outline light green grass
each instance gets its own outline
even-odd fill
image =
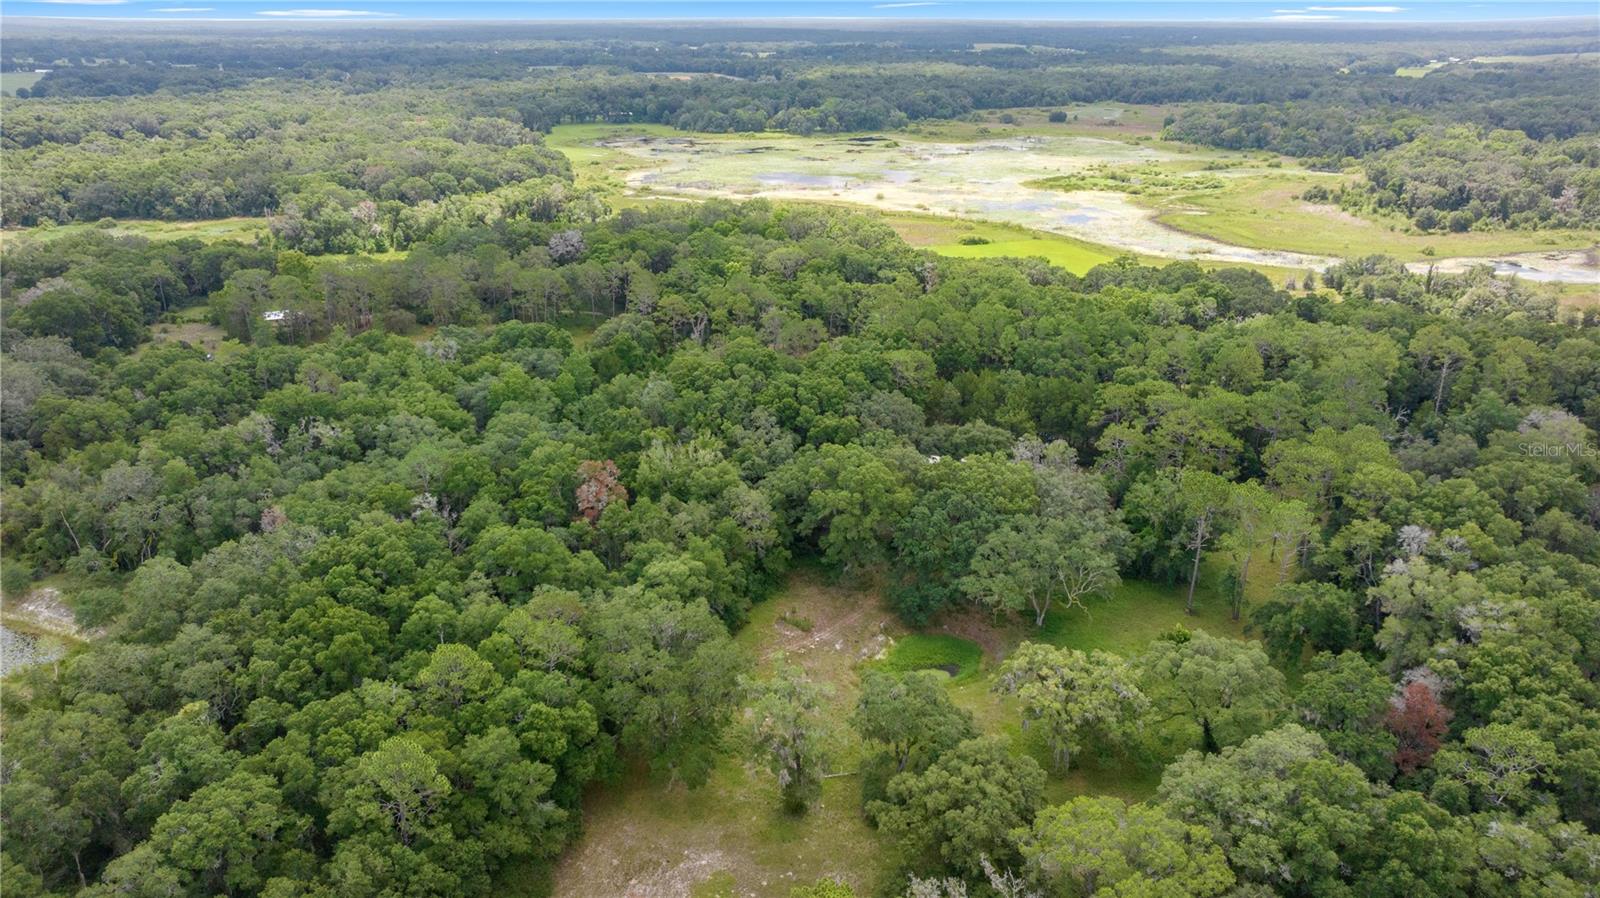
[[[1180,625],[1192,630],[1201,629],[1218,636],[1244,637],[1243,624],[1231,620],[1226,600],[1204,584],[1197,589],[1195,613],[1191,615],[1184,611],[1186,583],[1169,585],[1145,581],[1127,580],[1107,598],[1090,600],[1086,609],[1052,610],[1034,640],[1083,651],[1103,650],[1126,656],[1138,653],[1152,640]]]
[[[250,243],[265,235],[267,230],[267,219],[259,217],[232,217],[219,219],[184,221],[166,221],[133,219],[116,221],[112,227],[102,229],[98,223],[79,223],[23,229],[7,229],[0,236],[0,240],[8,241],[23,237],[47,242],[92,230],[103,230],[118,236],[142,236],[152,240],[171,240],[185,238],[196,238],[208,243],[223,240],[234,240]]]
[[[964,682],[976,675],[983,659],[982,649],[977,643],[953,635],[938,633],[912,633],[897,639],[883,660],[874,663],[881,669],[894,672],[904,672],[926,670],[942,670],[949,674],[953,682]]]
[[[605,190],[617,205],[663,195],[679,202],[713,196],[734,199],[761,197],[788,202],[817,202],[880,212],[912,243],[956,258],[1038,257],[1080,274],[1125,252],[1150,259],[1193,256],[1208,265],[1242,265],[1263,270],[1283,264],[1275,258],[1252,258],[1252,245],[1222,246],[1151,220],[1150,196],[1135,204],[1123,188],[1144,192],[1157,183],[1161,194],[1191,192],[1191,187],[1224,192],[1253,175],[1277,171],[1286,163],[1274,157],[1208,149],[1114,131],[1088,135],[1046,122],[991,127],[975,122],[940,122],[857,140],[848,135],[704,134],[631,126],[565,126],[550,134],[549,144],[570,155],[582,183]],[[1084,182],[1097,177],[1120,186],[1118,191],[1068,192],[1037,186]],[[940,239],[931,237],[939,226],[897,224],[922,217],[966,223]],[[610,136],[639,138],[634,142],[600,146]],[[988,243],[961,244],[960,236],[983,237]],[[907,231],[922,231],[927,239],[913,239]],[[1105,122],[1123,110],[1109,110]]]
[[[1043,258],[1050,263],[1077,274],[1082,274],[1095,266],[1115,259],[1119,254],[1116,249],[1085,242],[1071,237],[1002,224],[912,213],[883,213],[884,220],[910,245],[955,258]],[[973,244],[961,243],[961,237],[980,237],[989,242]],[[1158,264],[1166,260],[1135,256],[1143,261]]]
[[[18,88],[30,88],[44,77],[44,73],[30,72],[5,72],[0,74],[0,93],[9,96],[14,96]]]
[[[1029,236],[995,240],[981,244],[944,243],[928,246],[929,251],[956,258],[996,258],[1007,257],[1026,258],[1039,257],[1056,266],[1080,276],[1096,266],[1116,259],[1116,252],[1109,248],[1101,248],[1070,238],[1034,232]],[[974,231],[990,230],[979,226]]]
[[[626,125],[588,124],[559,125],[544,137],[547,146],[564,154],[572,165],[576,186],[585,189],[599,189],[611,195],[608,200],[615,207],[623,197],[624,184],[622,179],[629,171],[649,167],[649,162],[619,150],[600,145],[601,141],[623,137],[664,137],[683,134],[668,126],[649,124]]]
[[[1398,77],[1421,78],[1448,65],[1448,62],[1439,61],[1417,66],[1410,66],[1397,68],[1394,74]]]
[[[1153,639],[1179,626],[1230,638],[1248,639],[1243,621],[1233,621],[1227,600],[1213,587],[1221,568],[1220,560],[1209,558],[1204,561],[1193,614],[1185,613],[1186,583],[1168,584],[1136,580],[1125,581],[1106,598],[1091,600],[1086,609],[1052,609],[1042,629],[1013,623],[1004,634],[1005,653],[1021,641],[1036,641],[1086,652],[1103,651],[1127,657],[1141,653]],[[1023,730],[1017,699],[993,691],[995,669],[990,665],[980,677],[952,686],[952,698],[972,713],[983,731],[1007,735],[1015,749],[1034,758],[1048,773],[1047,798],[1054,803],[1084,795],[1109,795],[1136,802],[1153,796],[1160,780],[1160,767],[1130,756],[1101,758],[1087,752],[1074,760],[1071,769],[1064,773],[1054,767],[1049,747],[1037,730]],[[1264,565],[1265,551],[1255,565],[1245,610],[1271,593],[1274,578]]]
[[[1434,258],[1489,256],[1560,249],[1584,248],[1600,241],[1600,230],[1491,231],[1459,233],[1411,233],[1408,222],[1398,216],[1354,215],[1331,205],[1313,205],[1299,198],[1312,185],[1334,186],[1340,181],[1326,175],[1287,173],[1248,176],[1230,181],[1227,189],[1178,196],[1167,200],[1149,200],[1150,207],[1161,211],[1156,220],[1170,227],[1230,244],[1340,257],[1386,254],[1411,262]]]

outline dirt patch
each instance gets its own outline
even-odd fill
[[[726,857],[721,851],[685,849],[680,859],[658,861],[655,869],[633,875],[621,888],[619,895],[623,898],[688,898],[694,887],[726,868]],[[611,862],[615,867],[621,863],[621,858],[612,857]]]
[[[1299,207],[1301,211],[1318,216],[1351,224],[1363,226],[1372,226],[1372,222],[1355,215],[1335,205],[1304,202]]]
[[[31,630],[72,639],[83,639],[84,635],[77,626],[73,612],[62,598],[59,590],[53,587],[40,587],[30,591],[19,600],[4,599],[0,606],[5,617]]]
[[[855,682],[850,670],[857,662],[877,656],[904,628],[882,602],[879,592],[873,586],[829,583],[822,573],[806,571],[794,574],[784,592],[757,609],[739,640],[749,642],[756,656],[766,664],[781,655],[790,663],[799,665],[809,675],[841,686]],[[806,620],[810,629],[801,629],[792,622]]]
[[[1456,274],[1477,266],[1490,266],[1497,275],[1518,277],[1525,280],[1547,283],[1561,283],[1600,286],[1600,267],[1596,267],[1596,251],[1592,248],[1585,250],[1560,250],[1503,255],[1495,257],[1461,257],[1410,263],[1405,267],[1416,273],[1424,273],[1431,267],[1441,273]]]
[[[1014,622],[996,619],[993,614],[977,608],[965,607],[946,611],[936,622],[935,631],[946,633],[974,642],[983,649],[984,657],[992,663],[1003,659],[1009,648],[1015,646],[1019,640]]]

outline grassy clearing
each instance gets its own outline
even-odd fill
[[[631,770],[622,782],[597,789],[585,808],[585,834],[559,864],[553,882],[555,896],[610,898],[621,895],[731,895],[785,898],[794,886],[833,876],[852,884],[860,895],[875,894],[889,844],[860,815],[860,786],[853,775],[825,780],[822,797],[805,815],[790,815],[780,808],[771,774],[730,760],[720,765],[704,787],[694,790],[660,784],[641,769]]]
[[[196,238],[208,243],[223,240],[236,240],[248,243],[255,242],[266,233],[267,223],[264,217],[231,217],[219,219],[186,221],[131,220],[117,220],[111,227],[103,228],[97,223],[79,223],[23,229],[7,229],[0,233],[0,241],[8,241],[23,237],[47,242],[92,230],[105,230],[117,236],[141,236],[153,240],[171,240],[185,238]]]
[[[576,186],[586,189],[599,188],[613,195],[613,202],[622,195],[625,185],[623,178],[628,172],[650,167],[649,162],[622,151],[601,145],[602,141],[626,137],[666,137],[682,134],[669,126],[647,124],[629,125],[579,124],[557,126],[545,138],[546,145],[564,154],[572,165]]]
[[[1434,258],[1490,256],[1589,246],[1600,240],[1600,232],[1573,230],[1471,232],[1459,234],[1409,234],[1407,221],[1399,217],[1356,216],[1331,205],[1313,205],[1299,198],[1313,183],[1330,184],[1329,176],[1287,173],[1249,176],[1231,181],[1228,189],[1188,194],[1153,203],[1159,224],[1231,244],[1346,257],[1382,253],[1413,262]]]
[[[229,338],[223,329],[204,322],[157,323],[151,326],[151,341],[145,346],[156,346],[168,343],[184,343],[199,348],[218,359],[226,359],[244,350],[244,344]]]
[[[14,96],[18,88],[30,88],[44,77],[44,73],[32,72],[5,72],[0,74],[0,92],[7,96]]]
[[[1480,65],[1544,64],[1565,62],[1576,63],[1592,62],[1600,58],[1600,52],[1576,52],[1521,55],[1476,56],[1465,62]],[[1394,74],[1398,77],[1420,78],[1447,67],[1463,65],[1463,60],[1437,60],[1423,65],[1403,67],[1398,68]]]
[[[1509,255],[1584,248],[1600,241],[1600,230],[1419,234],[1399,216],[1358,215],[1299,198],[1313,185],[1334,186],[1357,176],[1314,172],[1272,154],[1228,152],[1159,140],[1148,130],[1165,117],[1161,108],[1125,108],[1106,103],[1103,109],[1080,108],[1078,120],[1050,124],[1047,109],[1005,111],[1011,122],[979,120],[920,123],[900,133],[871,135],[699,134],[651,126],[564,126],[551,133],[548,143],[570,155],[584,184],[604,185],[618,207],[667,197],[680,201],[711,197],[828,203],[879,212],[910,243],[954,258],[1038,257],[1078,274],[1124,253],[1149,263],[1188,258],[1210,267],[1247,267],[1280,284],[1339,258],[1383,253],[1410,261],[1499,258]],[[1080,127],[1098,116],[1099,133]],[[1129,131],[1131,121],[1149,133]]]
[[[874,663],[879,669],[895,672],[904,672],[926,670],[940,670],[950,675],[953,682],[965,682],[977,674],[983,657],[983,650],[976,642],[949,634],[933,633],[911,633],[895,641],[883,659]]]
[[[1430,73],[1445,67],[1448,63],[1444,61],[1435,61],[1422,65],[1397,68],[1394,74],[1398,77],[1417,78],[1424,77]]]
[[[911,245],[924,247],[938,254],[958,258],[1044,258],[1048,263],[1077,274],[1083,274],[1095,266],[1115,259],[1119,253],[1113,248],[1100,246],[1066,236],[983,222],[965,222],[953,219],[938,219],[936,224],[921,216],[887,216],[888,223]],[[988,241],[981,243],[962,243],[963,237]]]
[[[1247,638],[1243,623],[1232,620],[1227,601],[1213,586],[1219,566],[1208,558],[1196,593],[1195,614],[1184,611],[1186,584],[1166,584],[1134,580],[1125,581],[1108,597],[1091,601],[1086,609],[1052,610],[1041,629],[1013,621],[1001,624],[1001,642],[1009,647],[1027,639],[1086,652],[1104,651],[1127,657],[1141,652],[1152,640],[1178,626],[1239,639]],[[1008,735],[1017,751],[1030,755],[1048,772],[1047,799],[1053,803],[1084,795],[1112,795],[1132,802],[1153,796],[1160,780],[1160,766],[1134,757],[1100,757],[1084,753],[1065,774],[1054,767],[1049,748],[1039,731],[1024,730],[1016,698],[993,692],[993,665],[999,660],[991,658],[982,677],[952,687],[954,701],[971,711],[983,730]],[[1272,589],[1272,577],[1260,576],[1248,592],[1247,601],[1259,601]]]
[[[580,169],[597,168],[591,183],[612,185],[614,197],[722,198],[822,202],[874,210],[892,216],[935,216],[975,223],[1013,226],[1017,231],[987,243],[963,244],[955,240],[926,243],[952,255],[975,257],[1039,255],[1080,272],[1124,252],[1159,258],[1192,258],[1206,263],[1302,269],[1323,263],[1322,257],[1221,242],[1157,223],[1148,202],[1136,203],[1128,191],[1161,182],[1161,192],[1188,192],[1197,185],[1221,190],[1247,176],[1278,170],[1284,163],[1262,155],[1217,151],[1122,134],[1092,135],[1020,125],[1002,130],[971,122],[946,122],[892,135],[706,135],[683,133],[669,139],[658,129],[612,128],[556,129],[550,144],[569,149]],[[1102,179],[1117,189],[1063,191],[1053,186],[1087,179]],[[1035,237],[1038,231],[1069,237],[1073,242],[1013,243]],[[602,147],[593,143],[607,135],[625,138]]]
[[[564,856],[554,875],[553,894],[562,898],[612,898],[619,895],[700,896],[729,895],[786,898],[793,886],[825,877],[841,877],[863,895],[876,893],[890,845],[860,817],[860,786],[853,772],[860,760],[861,744],[843,723],[859,693],[858,666],[886,649],[892,637],[904,632],[871,587],[834,583],[816,569],[801,569],[782,593],[758,604],[736,638],[767,671],[780,658],[803,669],[811,679],[830,685],[829,718],[837,723],[835,775],[826,780],[821,801],[802,817],[782,812],[771,774],[745,762],[737,733],[706,786],[696,791],[664,784],[639,767],[631,768],[621,783],[597,786],[584,809],[585,835]],[[812,624],[809,631],[790,625],[785,619],[804,618]]]
[[[1044,258],[1048,263],[1081,275],[1096,266],[1128,255],[1143,265],[1161,266],[1173,260],[1130,252],[1057,234],[1008,225],[928,215],[884,213],[883,218],[909,245],[955,258]],[[1303,272],[1298,269],[1234,262],[1200,261],[1205,268],[1244,268],[1262,273],[1276,285],[1291,277],[1298,278]],[[976,235],[991,241],[983,244],[964,244],[959,241],[964,235]]]

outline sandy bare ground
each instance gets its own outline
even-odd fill
[[[74,639],[82,639],[84,635],[77,626],[72,611],[62,599],[59,590],[52,587],[40,587],[29,592],[19,599],[14,600],[9,597],[0,598],[0,608],[5,616],[27,625],[30,629]]]
[[[1488,265],[1494,268],[1497,274],[1538,282],[1588,284],[1600,286],[1600,269],[1597,265],[1597,251],[1593,248],[1587,250],[1569,250],[1513,254],[1495,257],[1470,258],[1462,257],[1443,259],[1433,262],[1408,263],[1407,268],[1415,273],[1425,273],[1431,265],[1439,272],[1449,274],[1460,273],[1472,267]]]

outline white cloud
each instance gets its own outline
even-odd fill
[[[1315,13],[1383,13],[1388,14],[1404,12],[1407,8],[1396,6],[1307,6],[1302,8],[1292,9],[1273,9],[1274,13],[1289,15],[1301,15]],[[1313,20],[1328,20],[1338,18],[1333,16],[1320,16]],[[1281,14],[1272,18],[1284,18]]]
[[[156,8],[151,10],[152,12],[163,13],[189,13],[215,11],[214,7],[171,7],[167,8]]]
[[[263,16],[293,18],[344,18],[378,16],[389,16],[397,15],[393,13],[364,10],[332,9],[289,9],[287,10],[269,10],[257,11],[257,15]]]
[[[1299,14],[1283,14],[1266,17],[1268,20],[1277,21],[1299,21],[1303,22],[1324,21],[1338,21],[1340,17],[1329,15]]]
[[[56,5],[78,5],[99,6],[120,5],[129,1],[127,0],[36,0],[41,3]]]
[[[892,9],[901,8],[924,7],[945,5],[939,2],[895,2],[891,3],[882,3],[876,4],[871,8],[876,9]]]

